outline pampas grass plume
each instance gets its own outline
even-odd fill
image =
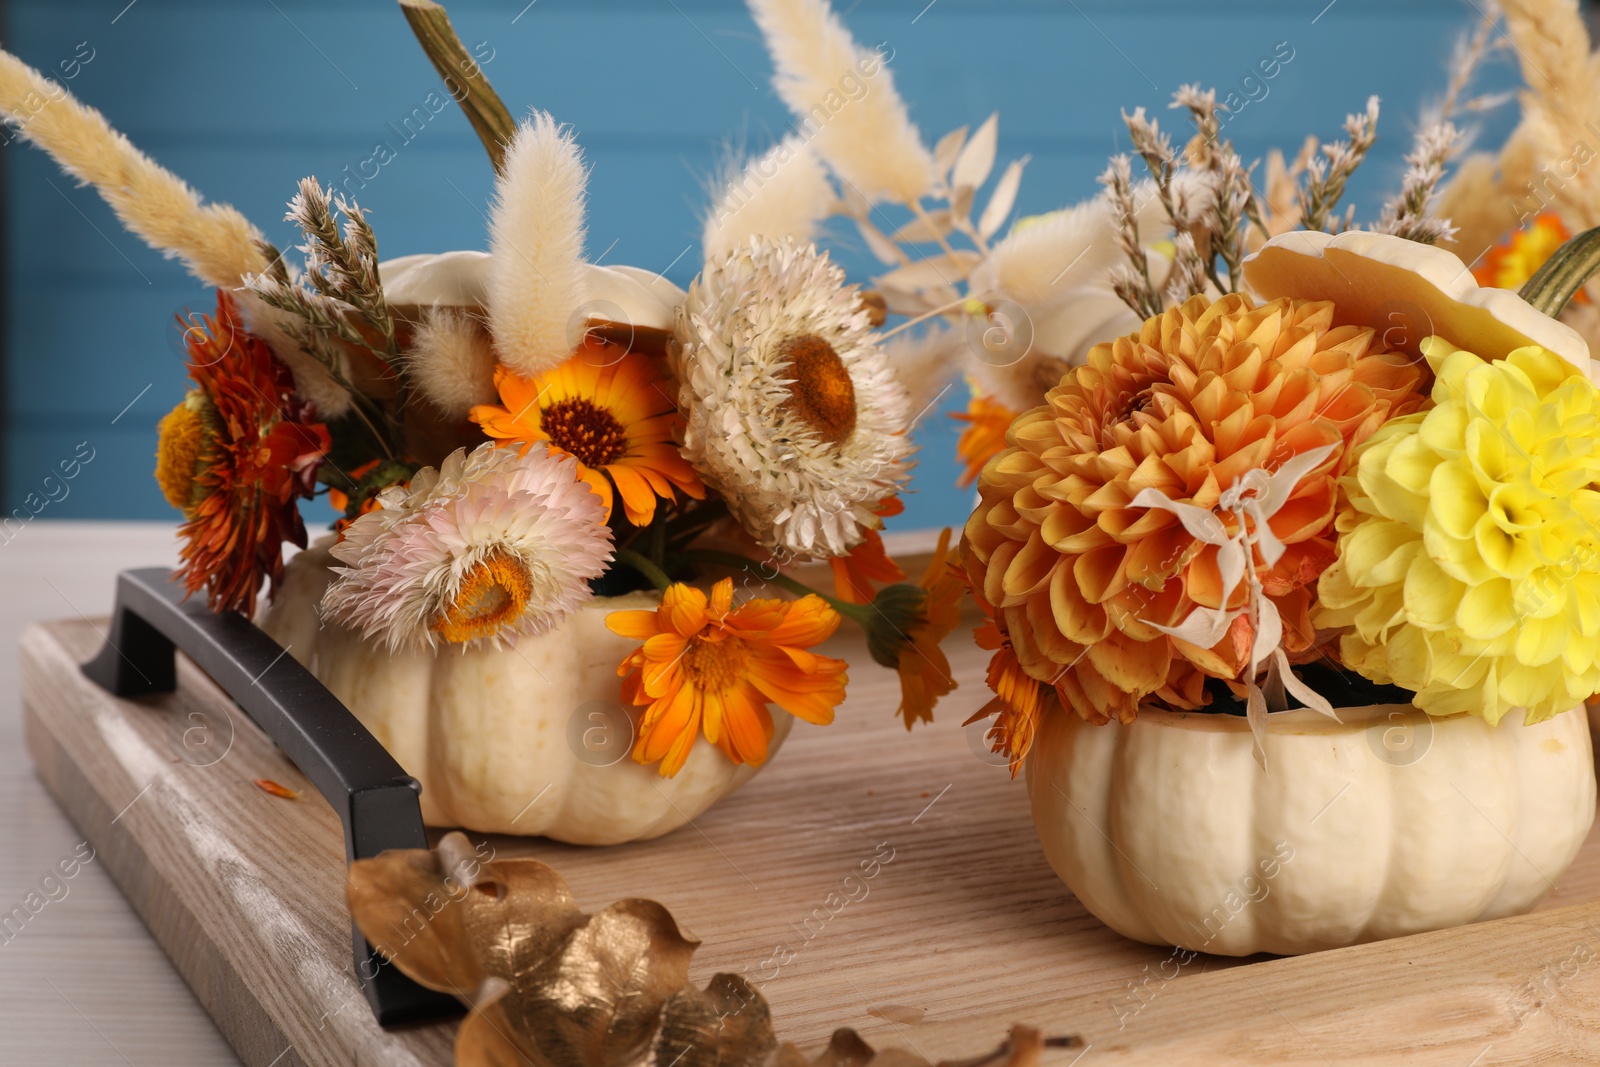
[[[798,121],[813,147],[843,180],[870,200],[918,201],[933,188],[936,170],[933,158],[908,116],[907,107],[894,88],[892,76],[881,54],[859,47],[825,0],[749,0],[752,12],[765,37],[776,68],[774,87]]]
[[[258,246],[262,236],[237,210],[226,204],[205,204],[187,184],[140,152],[97,111],[76,100],[63,87],[9,53],[0,50],[0,114],[11,120],[21,136],[42,148],[71,176],[96,188],[127,229],[164,254],[181,260],[193,275],[209,285],[226,288],[237,287],[244,276],[264,270],[267,260]]]

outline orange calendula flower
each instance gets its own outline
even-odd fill
[[[311,497],[318,467],[332,445],[326,427],[309,419],[310,411],[296,399],[291,374],[273,356],[267,344],[244,329],[232,295],[220,290],[215,317],[197,316],[184,329],[190,375],[197,386],[160,422],[156,476],[167,502],[183,511],[181,566],[177,574],[191,594],[205,587],[212,610],[252,614],[263,581],[278,582],[283,570],[282,545],[286,542],[305,547],[306,535],[296,501]]]
[[[734,607],[732,579],[722,579],[708,595],[692,586],[674,584],[664,594],[659,609],[611,612],[606,624],[614,633],[643,642],[619,665],[624,699],[645,708],[632,758],[641,763],[659,762],[660,775],[670,778],[680,770],[700,732],[736,763],[763,764],[774,728],[767,706],[771,703],[812,724],[828,724],[845,695],[847,663],[805,651],[831,637],[841,618],[823,599],[812,594],[795,601],[752,599]]]
[[[501,365],[494,378],[503,405],[477,405],[470,415],[490,438],[527,443],[542,442],[554,450],[574,457],[580,464],[580,476],[601,496],[609,520],[615,493],[621,496],[627,521],[638,527],[650,524],[659,499],[673,500],[677,491],[702,500],[705,488],[674,440],[681,423],[663,365],[643,353],[631,352],[616,357],[617,348],[590,342],[557,367],[536,377],[523,378]]]
[[[1018,413],[988,396],[974,394],[965,413],[952,413],[950,417],[968,423],[967,428],[962,431],[957,441],[957,454],[966,467],[957,484],[963,488],[971,486],[989,460],[1006,447],[1006,433]]]
[[[864,604],[872,601],[875,592],[874,583],[889,583],[901,581],[906,574],[887,554],[879,530],[864,530],[864,540],[847,554],[830,558],[829,563],[834,580],[836,597],[847,602]],[[890,517],[901,514],[905,508],[899,497],[888,497],[874,511],[879,517]]]
[[[1538,215],[1526,226],[1508,234],[1503,241],[1486,252],[1471,272],[1480,285],[1513,290],[1520,289],[1571,235],[1555,213],[1546,212]]]
[[[998,622],[993,608],[975,593],[974,597],[987,619],[974,632],[974,639],[980,648],[994,652],[987,671],[987,684],[997,696],[962,724],[966,726],[993,716],[995,720],[986,734],[992,751],[1009,756],[1011,776],[1016,776],[1033,741],[1047,693],[1045,685],[1031,677],[1021,667],[1010,639]]]
[[[897,669],[900,678],[902,698],[899,711],[908,729],[917,721],[932,721],[932,710],[937,701],[955,689],[956,685],[948,660],[941,648],[942,640],[960,624],[960,603],[966,587],[964,574],[950,549],[950,530],[945,528],[919,585],[926,595],[915,622],[905,629],[906,644],[900,651]]]

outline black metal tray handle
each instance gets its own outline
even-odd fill
[[[189,600],[164,567],[123,571],[118,575],[111,626],[104,648],[81,669],[92,680],[119,698],[174,691],[176,684],[175,648],[184,651],[287,754],[339,815],[344,831],[347,861],[373,857],[387,849],[429,847],[420,811],[420,787],[332,693],[270,637],[238,613],[213,614],[200,596]],[[421,987],[387,964],[356,930],[353,934],[355,970],[380,1025],[387,1026],[461,1013],[463,1007],[456,999]]]

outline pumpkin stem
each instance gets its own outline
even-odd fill
[[[433,0],[399,0],[402,10],[421,46],[482,141],[497,175],[503,170],[505,147],[514,137],[517,127],[508,110],[490,85],[479,64],[466,50],[452,26],[445,9]]]
[[[1569,239],[1548,259],[1518,292],[1535,309],[1553,318],[1559,315],[1567,304],[1600,269],[1600,226]]]

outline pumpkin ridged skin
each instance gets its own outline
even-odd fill
[[[1497,728],[1470,714],[1432,719],[1429,748],[1412,763],[1389,762],[1379,756],[1389,708],[1342,710],[1343,726],[1306,711],[1271,717],[1266,742],[1267,775],[1253,761],[1249,728],[1240,717],[1200,713],[1142,712],[1132,724],[1090,725],[1074,715],[1046,715],[1026,764],[1035,825],[1050,864],[1091,913],[1133,940],[1227,955],[1297,954],[1524,913],[1544,895],[1575,857],[1595,817],[1596,788],[1588,720],[1581,708],[1525,728],[1517,709]]]
[[[422,786],[421,805],[425,824],[490,833],[541,835],[572,844],[608,845],[657,837],[681,827],[751,778],[759,768],[735,764],[701,737],[680,773],[663,779],[655,767],[639,765],[627,755],[605,767],[580,760],[568,742],[569,718],[591,700],[620,703],[617,665],[638,643],[611,633],[603,623],[609,611],[655,607],[660,598],[644,593],[588,602],[554,630],[501,649],[421,648],[392,653],[338,624],[320,622],[317,608],[334,564],[324,542],[290,560],[282,587],[261,624],[339,698]],[[794,721],[786,712],[772,708],[775,731],[769,746],[769,760],[781,745]]]

